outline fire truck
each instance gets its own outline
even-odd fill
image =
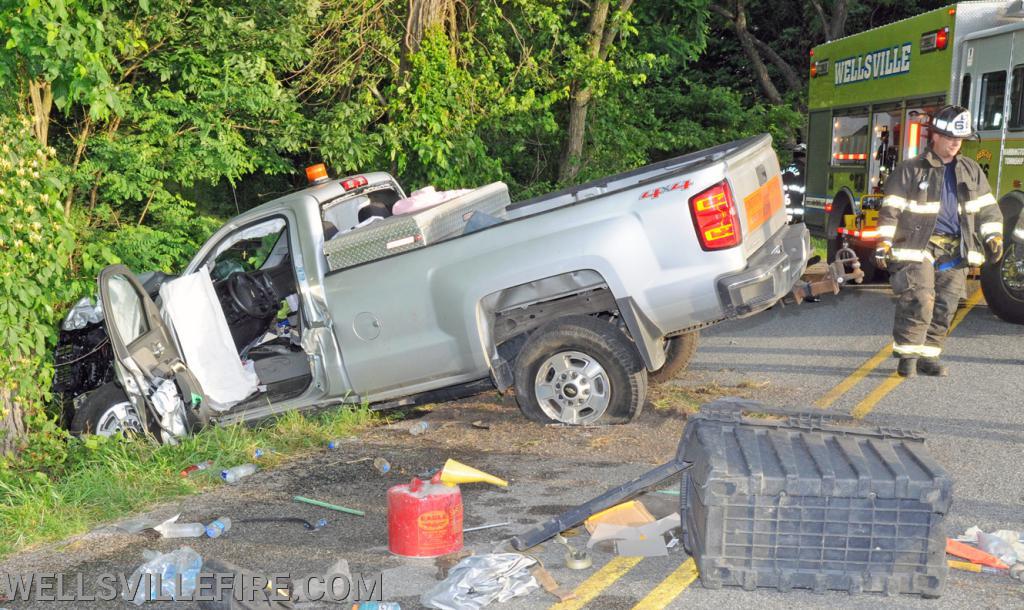
[[[811,56],[804,220],[813,235],[826,239],[830,262],[840,253],[846,259],[852,249],[867,277],[881,278],[872,257],[878,239],[877,222],[884,182],[899,161],[917,156],[928,145],[930,117],[945,105],[954,103],[970,108],[978,137],[963,143],[962,154],[979,161],[998,200],[1004,218],[1006,253],[1001,261],[980,268],[982,288],[991,310],[1004,320],[1024,325],[1024,247],[1012,241],[1012,233],[1024,203],[1024,11],[1021,0],[962,2],[814,47]]]

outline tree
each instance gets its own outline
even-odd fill
[[[622,0],[614,15],[609,19],[611,4],[610,0],[595,0],[591,5],[587,29],[584,39],[583,50],[577,62],[577,68],[581,69],[582,74],[571,82],[569,98],[569,110],[564,147],[559,165],[558,179],[561,183],[573,180],[579,172],[585,133],[588,109],[594,94],[595,85],[587,73],[596,69],[595,65],[606,62],[624,21],[628,16],[633,0]]]
[[[819,19],[822,30],[824,34],[824,41],[831,41],[845,36],[845,29],[848,16],[848,4],[847,0],[833,0],[830,6],[822,0],[808,0],[814,9]],[[831,9],[827,15],[826,8]]]

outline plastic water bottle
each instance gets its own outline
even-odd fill
[[[375,469],[379,471],[381,474],[385,474],[389,472],[391,468],[390,463],[385,459],[380,457],[376,457],[372,462]]]
[[[277,322],[276,327],[276,334],[280,337],[287,337],[290,332],[290,325],[289,320],[285,319]]]
[[[221,473],[221,477],[226,483],[233,484],[242,478],[250,475],[257,470],[257,466],[251,463],[247,463],[224,470]]]
[[[409,434],[416,436],[420,435],[424,433],[428,430],[429,426],[428,422],[424,421],[418,421],[412,425],[409,429]]]
[[[226,517],[221,517],[213,521],[208,525],[206,526],[205,531],[206,535],[211,538],[215,538],[220,536],[229,530],[231,526],[231,519]]]
[[[376,602],[373,601],[369,602],[361,602],[353,605],[351,610],[401,610],[401,605],[397,602]]]
[[[166,523],[156,528],[164,538],[185,538],[202,536],[205,531],[205,527],[200,523]]]
[[[335,450],[340,448],[346,441],[346,439],[334,439],[329,441],[327,445],[328,449]]]
[[[189,466],[182,470],[179,474],[183,477],[186,477],[193,472],[200,470],[204,470],[208,468],[213,465],[213,460],[206,460],[206,461],[197,463]]]
[[[254,459],[259,459],[263,457],[269,453],[269,450],[265,450],[261,448],[255,448],[253,455]]]

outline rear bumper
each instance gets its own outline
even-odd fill
[[[742,271],[720,277],[716,283],[724,314],[728,317],[737,317],[750,315],[768,308],[788,293],[802,274],[811,252],[809,232],[803,224],[792,224],[784,227],[749,258],[747,268]]]

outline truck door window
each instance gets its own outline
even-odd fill
[[[288,243],[285,234],[286,222],[280,218],[275,218],[233,233],[221,241],[207,260],[211,270],[211,277],[215,280],[223,279],[235,272],[249,272],[268,266],[275,266],[283,261],[287,256]]]
[[[1019,65],[1014,68],[1011,80],[1010,119],[1007,127],[1012,130],[1019,130],[1024,129],[1024,112],[1022,112],[1022,106],[1024,106],[1024,65]]]
[[[878,192],[899,160],[899,148],[902,134],[901,125],[902,112],[897,109],[889,111],[875,112],[873,119],[871,150],[869,161],[870,192]]]
[[[838,116],[833,119],[832,160],[833,165],[863,165],[868,157],[868,118],[865,114],[855,116]]]
[[[985,73],[982,77],[980,107],[981,111],[978,126],[978,130],[994,130],[1001,129],[1003,122],[1006,76],[1006,71]]]

